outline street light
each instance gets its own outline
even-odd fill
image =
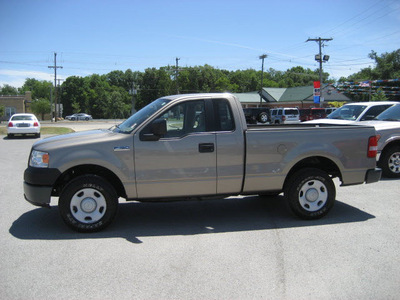
[[[260,56],[259,55],[259,59],[262,59],[262,67],[261,80],[260,97],[260,106],[262,106],[262,98],[263,84],[263,80],[264,64],[264,59],[268,57],[266,56],[268,55],[264,54]]]

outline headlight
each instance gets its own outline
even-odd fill
[[[33,167],[42,168],[48,168],[49,164],[49,154],[45,152],[33,150],[31,154],[29,162],[29,166]]]

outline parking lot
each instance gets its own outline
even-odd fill
[[[386,179],[374,184],[345,187],[337,187],[337,201],[331,212],[321,220],[305,221],[294,218],[287,210],[282,197],[262,198],[255,196],[213,200],[165,203],[142,203],[121,201],[116,219],[106,230],[93,234],[80,234],[70,230],[62,221],[57,209],[57,199],[52,199],[52,209],[37,208],[24,200],[22,183],[31,145],[38,139],[30,138],[9,139],[0,135],[0,162],[1,170],[0,193],[0,299],[400,299],[400,207],[399,200],[400,180]],[[100,127],[105,128],[114,125],[102,122],[63,122],[57,126],[73,126],[76,131]]]

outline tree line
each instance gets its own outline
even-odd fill
[[[261,72],[253,69],[231,71],[218,69],[208,65],[192,67],[180,67],[178,71],[174,66],[168,66],[157,68],[148,68],[144,72],[128,70],[124,71],[118,70],[102,75],[94,74],[85,77],[75,76],[68,77],[57,89],[58,102],[63,104],[64,116],[72,113],[83,112],[90,114],[95,118],[126,118],[131,114],[132,100],[135,100],[135,110],[139,109],[154,100],[162,96],[180,93],[221,92],[243,93],[261,90]],[[302,86],[309,86],[319,79],[319,69],[313,70],[299,66],[283,71],[279,71],[271,68],[263,72],[262,87],[275,87],[284,88]],[[385,53],[379,56],[374,51],[368,56],[376,62],[375,68],[367,68],[346,78],[342,78],[338,81],[375,79],[376,78],[387,79],[400,77],[400,49],[391,53]],[[33,111],[38,115],[50,112],[50,94],[52,90],[52,81],[40,81],[33,78],[27,78],[23,86],[19,89],[6,85],[0,88],[0,95],[9,95],[22,94],[26,91],[31,91],[33,102],[31,106]],[[323,83],[334,83],[329,77],[329,73],[323,72]]]

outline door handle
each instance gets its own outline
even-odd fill
[[[214,143],[203,143],[199,144],[199,152],[202,153],[214,152]]]

